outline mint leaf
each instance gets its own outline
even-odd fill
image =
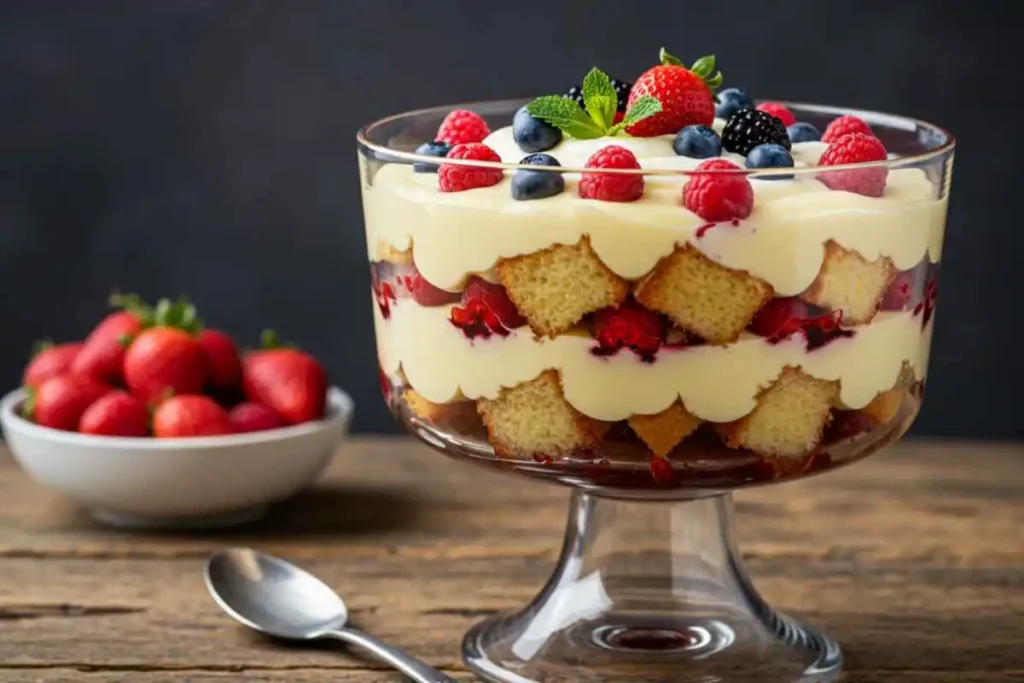
[[[625,128],[639,121],[650,117],[662,111],[662,105],[656,98],[650,95],[644,95],[635,101],[633,105],[625,114],[623,119],[609,130],[609,135],[614,135]]]
[[[596,122],[581,108],[572,100],[556,95],[539,97],[527,105],[527,111],[530,115],[545,121],[577,139],[593,139],[601,137],[605,134],[605,129]]]
[[[595,67],[585,77],[582,84],[582,90],[586,109],[593,121],[603,130],[607,130],[612,124],[617,106],[617,96],[610,79],[606,74]]]

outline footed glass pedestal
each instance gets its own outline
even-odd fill
[[[836,680],[843,661],[839,646],[827,636],[774,611],[757,593],[742,565],[733,537],[731,494],[671,503],[608,498],[577,492],[573,495],[562,553],[555,572],[538,596],[522,611],[493,618],[476,625],[463,640],[463,658],[472,671],[487,681],[529,683],[631,681],[637,683],[704,683],[741,681],[823,683]]]

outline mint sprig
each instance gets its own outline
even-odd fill
[[[583,94],[585,110],[577,105],[573,100],[557,95],[539,97],[527,105],[527,112],[532,116],[541,119],[577,139],[594,139],[606,136],[613,136],[629,126],[661,111],[662,105],[655,97],[646,95],[638,99],[617,124],[613,123],[617,107],[617,96],[609,76],[595,67],[583,79]]]

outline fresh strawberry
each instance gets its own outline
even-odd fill
[[[196,336],[201,327],[195,308],[185,301],[173,302],[163,298],[156,307],[153,318],[153,326],[147,327],[134,339],[126,351],[123,361],[123,374],[125,382],[132,394],[151,404],[171,394],[186,394],[199,393],[206,383],[208,375],[206,359],[202,348]]]
[[[776,337],[781,339],[794,333],[800,329],[810,314],[806,303],[796,297],[788,297],[784,298],[774,298],[768,301],[755,316],[749,326],[750,331],[762,337]]]
[[[110,300],[111,305],[125,309],[110,314],[87,336],[80,352],[72,364],[71,369],[74,373],[91,375],[107,382],[120,384],[122,380],[122,367],[125,348],[148,320],[152,311],[135,295],[113,295]]]
[[[49,342],[43,342],[35,347],[30,361],[24,371],[22,383],[26,387],[36,387],[51,377],[68,372],[82,347],[82,343],[75,343],[53,344]]]
[[[475,299],[479,299],[495,314],[502,325],[509,330],[526,325],[526,320],[509,297],[506,288],[500,284],[490,282],[474,275],[469,280],[463,295],[463,303]]]
[[[92,403],[81,416],[78,427],[78,431],[85,434],[130,437],[143,437],[149,435],[150,414],[145,403],[123,391],[111,391]]]
[[[459,165],[447,163],[442,163],[438,172],[439,189],[443,192],[458,192],[478,188],[486,187],[498,184],[503,179],[503,171],[500,169]],[[500,157],[493,149],[481,143],[467,143],[454,146],[445,159],[466,159],[479,161],[500,162]]]
[[[888,158],[884,145],[875,137],[859,133],[850,133],[832,142],[819,158],[819,166],[828,166],[883,161]],[[818,179],[830,189],[846,191],[872,197],[880,197],[884,193],[888,171],[884,165],[870,168],[839,171],[829,171],[818,174]]]
[[[285,424],[296,424],[318,419],[323,416],[326,402],[327,380],[326,372],[320,363],[308,353],[292,348],[279,347],[274,334],[268,330],[263,336],[263,349],[249,353],[243,359],[242,385],[244,394],[250,401],[263,404],[271,408]]]
[[[167,399],[158,405],[153,415],[153,433],[158,438],[170,438],[223,435],[234,433],[227,412],[211,398],[200,395],[178,395]]]
[[[688,125],[712,125],[715,114],[715,102],[713,92],[721,83],[722,77],[720,72],[712,76],[715,64],[714,56],[701,57],[690,70],[683,66],[680,60],[661,49],[660,64],[644,72],[632,86],[627,104],[627,109],[643,96],[650,95],[660,102],[662,111],[626,127],[628,134],[639,137],[650,137],[667,134],[675,134]]]
[[[617,202],[630,202],[641,198],[644,190],[644,176],[640,173],[613,174],[609,173],[587,172],[582,174],[577,188],[580,198]],[[609,145],[600,149],[588,158],[586,168],[623,169],[642,169],[633,152],[618,145]]]
[[[229,335],[221,331],[209,329],[204,329],[199,334],[197,340],[206,363],[208,384],[215,390],[219,392],[230,393],[239,388],[241,379],[241,363],[236,345]]]
[[[853,133],[858,133],[870,136],[874,136],[873,132],[868,124],[858,117],[851,115],[845,115],[837,118],[830,122],[821,137],[821,142],[831,143],[846,135]]]
[[[273,410],[266,406],[258,403],[246,402],[237,405],[230,410],[228,415],[234,431],[238,433],[261,431],[273,429],[283,426],[281,420]]]
[[[434,138],[435,141],[443,141],[453,146],[468,143],[481,143],[491,132],[487,124],[482,117],[472,111],[456,109],[449,113],[442,122]]]
[[[796,123],[796,118],[792,112],[783,104],[776,102],[765,101],[757,105],[756,109],[769,114],[779,119],[787,127]]]
[[[23,408],[23,415],[37,424],[51,428],[69,431],[75,431],[78,427],[81,416],[93,403],[112,390],[108,385],[91,376],[66,373],[49,378],[34,389],[30,389]]]
[[[703,162],[696,167],[695,171],[720,171],[716,173],[696,174],[691,176],[684,186],[682,194],[684,206],[691,211],[707,221],[716,222],[747,218],[752,211],[754,198],[752,186],[746,176],[740,173],[731,173],[727,171],[740,171],[739,167],[725,159],[713,159]]]
[[[663,318],[658,314],[643,307],[631,300],[627,300],[617,307],[602,309],[594,314],[591,323],[592,332],[599,345],[597,352],[601,355],[610,355],[625,347],[631,349],[645,361],[651,362],[664,341],[667,327]]]

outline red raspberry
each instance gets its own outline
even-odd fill
[[[873,132],[868,124],[858,117],[850,115],[846,115],[838,118],[829,123],[824,132],[821,138],[821,142],[830,143],[848,134],[857,133],[874,136]]]
[[[781,120],[783,124],[788,127],[796,122],[796,118],[786,106],[780,103],[770,102],[763,102],[757,105],[755,109],[765,112]]]
[[[483,141],[491,132],[487,124],[482,117],[472,111],[456,109],[449,113],[442,122],[435,136],[435,140],[446,142],[453,146],[466,143],[478,143]]]
[[[819,166],[826,166],[861,163],[887,160],[887,155],[884,145],[875,137],[859,133],[851,133],[832,142],[819,159]],[[827,172],[818,175],[818,179],[829,188],[835,190],[843,190],[867,196],[878,197],[884,193],[888,169],[881,166],[873,168]]]
[[[595,313],[592,319],[592,331],[599,344],[598,355],[610,355],[625,347],[629,348],[639,355],[644,361],[651,362],[665,339],[666,327],[664,320],[660,315],[641,306],[631,300],[627,300],[617,307],[603,309]]]
[[[474,276],[470,278],[463,295],[464,302],[474,299],[478,299],[484,302],[489,310],[497,316],[503,326],[509,329],[513,329],[525,325],[526,321],[508,295],[505,287],[500,284],[490,282],[482,278]]]
[[[641,198],[644,188],[644,176],[638,173],[622,174],[583,173],[578,186],[578,193],[581,198],[618,202],[630,202]],[[586,168],[642,169],[633,153],[622,147],[615,145],[609,145],[596,151],[586,162]]]
[[[774,298],[768,301],[755,316],[749,326],[750,331],[760,336],[780,340],[785,338],[800,330],[809,315],[808,307],[801,299],[794,297]]]
[[[438,173],[439,187],[442,192],[457,192],[471,189],[492,186],[502,181],[503,171],[499,169],[458,165],[445,163],[440,165]],[[501,162],[499,155],[489,147],[481,143],[467,143],[454,146],[445,159],[465,159],[495,162]]]
[[[752,211],[754,198],[752,186],[745,175],[729,173],[693,174],[683,187],[682,198],[685,207],[707,221],[715,222],[747,218]],[[724,159],[712,159],[697,165],[696,171],[710,170],[721,171],[740,170],[738,166]]]

